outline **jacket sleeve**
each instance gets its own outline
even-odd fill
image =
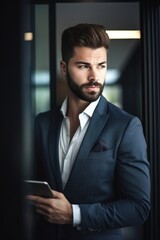
[[[100,231],[103,229],[111,229],[125,227],[144,223],[147,218],[149,214],[150,208],[150,182],[149,163],[147,159],[146,148],[146,144],[140,120],[135,116],[127,125],[119,145],[118,149],[116,153],[115,181],[115,185],[117,193],[117,198],[113,201],[108,202],[104,203],[86,204],[80,204],[81,216],[81,229],[85,231]]]

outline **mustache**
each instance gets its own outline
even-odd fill
[[[96,82],[92,81],[94,82],[85,83],[87,84],[82,84],[81,87],[85,87],[96,86],[102,87],[102,84],[99,83],[95,81]]]

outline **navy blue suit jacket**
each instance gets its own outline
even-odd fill
[[[62,116],[59,110],[51,111],[39,114],[36,118],[36,160],[35,164],[36,176],[36,180],[43,180],[48,182],[53,189],[63,192],[67,199],[73,204],[79,204],[81,212],[81,223],[80,230],[70,225],[57,225],[51,224],[39,219],[39,227],[37,232],[39,233],[39,239],[43,239],[43,234],[45,240],[58,239],[81,240],[85,239],[106,240],[117,240],[121,239],[120,228],[144,223],[148,216],[150,208],[150,186],[149,163],[147,159],[146,149],[146,145],[140,120],[136,117],[129,114],[109,102],[102,96],[98,105],[96,108],[85,136],[78,153],[67,183],[64,191],[62,188],[61,176],[59,167],[58,148],[59,133],[62,119]]]

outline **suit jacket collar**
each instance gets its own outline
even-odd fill
[[[72,182],[72,178],[74,182],[74,174],[78,175],[77,174],[77,173],[83,164],[87,156],[93,147],[107,120],[109,116],[109,114],[107,111],[107,106],[108,104],[106,100],[102,95],[101,98],[93,114],[92,118],[85,136],[83,140],[80,148],[76,158],[72,169],[67,183],[65,189],[67,189]],[[60,170],[59,166],[58,149],[58,144],[60,129],[61,123],[63,118],[62,114],[59,109],[58,111],[53,109],[51,116],[52,115],[49,139],[49,151],[50,161],[52,168],[52,170],[56,180],[56,184],[58,185],[58,189],[62,192],[62,183]]]
[[[56,184],[58,188],[57,190],[62,191],[62,183],[60,170],[59,163],[58,150],[58,146],[60,130],[61,123],[63,118],[62,114],[59,109],[53,109],[51,112],[51,122],[49,134],[49,160],[51,165],[52,171],[52,173],[56,182]]]
[[[109,115],[109,114],[107,111],[107,103],[106,99],[102,96],[95,110],[90,123],[87,131],[85,135],[78,153],[73,166],[67,183],[65,189],[66,190],[74,180],[74,175],[77,175],[83,165],[83,163],[91,150],[93,147],[97,139],[104,127],[108,119]]]

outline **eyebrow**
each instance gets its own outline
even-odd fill
[[[92,65],[90,63],[81,61],[77,61],[76,63],[75,61],[75,64],[79,64]],[[106,64],[108,62],[104,61],[99,63],[97,64],[99,65]]]

